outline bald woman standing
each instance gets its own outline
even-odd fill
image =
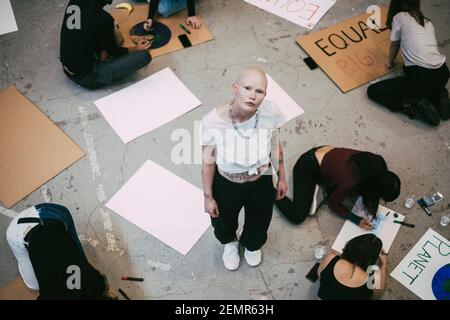
[[[267,85],[266,73],[260,69],[255,67],[244,69],[232,86],[234,99],[214,109],[203,118],[203,156],[202,175],[205,203],[205,211],[210,215],[216,238],[224,245],[223,261],[227,270],[235,270],[239,267],[240,259],[238,249],[239,243],[243,244],[245,261],[252,267],[261,264],[261,248],[267,240],[267,231],[271,222],[274,200],[283,198],[287,191],[282,149],[278,139],[280,126],[284,123],[284,117],[279,108],[271,102],[265,100]],[[245,211],[245,223],[239,241],[236,235],[239,213],[243,207]],[[272,165],[279,176],[275,193],[272,179]]]

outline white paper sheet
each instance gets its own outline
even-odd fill
[[[335,0],[243,0],[246,2],[271,13],[283,18],[296,24],[309,29],[313,29],[314,27],[319,21],[335,3]]]
[[[155,237],[185,256],[211,224],[208,214],[204,212],[203,191],[194,186],[151,161],[147,161],[106,204],[108,208]]]
[[[280,108],[283,113],[285,117],[285,121],[283,124],[303,114],[304,110],[285,92],[271,76],[267,74],[268,82],[267,94],[265,99],[269,100],[274,103]]]
[[[391,276],[422,299],[427,300],[444,300],[446,296],[448,301],[450,297],[449,292],[445,293],[443,289],[445,282],[450,280],[450,241],[431,229],[428,230],[406,256],[392,272]]]
[[[96,101],[95,104],[99,110],[124,143],[126,143],[167,123],[198,107],[201,103],[177,77],[170,68],[166,68],[124,89]]]
[[[11,0],[0,0],[0,35],[5,34],[16,31],[18,31],[18,29],[14,14],[12,8],[10,1]]]
[[[332,247],[332,249],[341,252],[348,241],[358,236],[369,233],[373,233],[377,235],[377,237],[381,239],[383,243],[383,248],[386,253],[388,253],[391,246],[401,226],[402,225],[392,222],[395,221],[404,221],[405,216],[380,205],[378,209],[377,218],[378,221],[374,221],[375,229],[369,232],[361,228],[354,223],[348,220],[346,221]],[[398,218],[395,218],[395,214],[397,214]]]

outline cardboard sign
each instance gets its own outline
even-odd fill
[[[422,299],[427,300],[450,300],[450,294],[448,284],[450,281],[450,241],[431,229],[429,229],[393,271],[390,275]]]
[[[77,161],[85,155],[81,148],[76,144],[35,106],[12,86],[0,92],[0,200],[8,209],[12,206]]]
[[[389,61],[390,39],[390,30],[384,25],[387,15],[387,7],[381,7],[381,16],[382,26],[377,29],[368,27],[373,25],[369,20],[372,14],[362,14],[344,22],[330,27],[306,36],[299,36],[296,41],[306,52],[334,82],[345,93],[391,72],[386,66]],[[402,61],[399,54],[397,61],[397,68],[401,67]]]
[[[319,21],[335,3],[335,0],[243,0],[246,2],[271,13],[283,18],[296,24],[309,29],[313,29],[314,27]]]
[[[35,291],[28,288],[20,277],[14,280],[8,284],[4,287],[0,288],[0,300],[37,300],[39,291]]]
[[[377,218],[372,223],[375,230],[369,231],[364,230],[354,223],[348,220],[347,219],[332,247],[334,251],[342,252],[347,242],[356,237],[365,234],[372,233],[382,240],[384,250],[387,254],[399,230],[401,225],[393,222],[396,221],[402,221],[406,218],[404,216],[380,205],[377,214]]]
[[[157,49],[151,49],[150,52],[153,58],[159,56],[183,49],[183,45],[178,38],[179,35],[186,34],[192,46],[213,40],[214,37],[207,27],[205,21],[200,17],[202,25],[201,29],[196,30],[186,24],[187,12],[188,11],[184,10],[167,18],[157,17],[157,21],[166,25],[172,33],[170,41],[162,47]],[[129,16],[125,10],[119,9],[115,9],[112,13],[116,23],[119,24],[119,29],[125,38],[124,47],[133,47],[135,44],[130,36],[130,31],[134,26],[140,22],[147,20],[149,4],[139,4],[137,5],[133,5],[134,9]],[[181,23],[191,33],[189,34],[179,26]]]
[[[148,160],[106,204],[107,207],[129,221],[168,245],[185,256],[207,229],[210,224],[210,217],[204,210],[204,202],[202,190],[149,160]],[[162,187],[162,184],[169,187]]]

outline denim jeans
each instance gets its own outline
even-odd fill
[[[185,9],[187,6],[187,1],[185,0],[160,0],[160,2],[158,6],[158,12],[161,16],[166,17],[167,17]],[[146,1],[150,3],[151,0]]]
[[[64,70],[65,74],[73,81],[86,88],[93,90],[106,85],[109,85],[115,81],[124,77],[148,65],[151,61],[151,55],[146,51],[138,51],[136,52],[131,52],[108,62],[101,62],[97,61],[95,64],[94,69],[89,75],[83,77],[79,77],[71,75],[66,71]]]

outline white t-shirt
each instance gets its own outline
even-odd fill
[[[237,127],[241,134],[249,139],[243,138],[232,125],[231,121],[225,121],[217,114],[217,108],[215,108],[205,116],[202,121],[202,145],[214,145],[216,148],[216,164],[221,171],[228,173],[240,173],[251,172],[260,167],[267,164],[270,160],[271,145],[271,141],[273,130],[280,128],[285,121],[285,116],[275,104],[265,99],[258,109],[259,111],[259,122],[255,130],[256,114],[246,121],[241,123],[237,123]]]
[[[403,12],[399,12],[393,19],[391,35],[391,41],[401,41],[401,45],[405,66],[418,66],[430,69],[439,69],[446,61],[446,57],[439,52],[433,24],[429,21],[425,19],[425,27],[421,26],[409,13]]]

